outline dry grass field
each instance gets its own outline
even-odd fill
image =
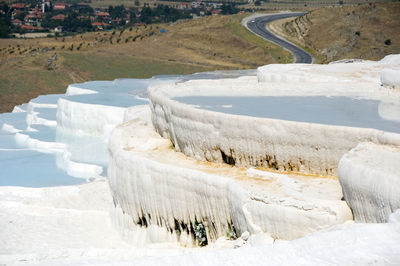
[[[41,94],[56,93],[64,93],[68,84],[90,80],[111,80],[117,78],[142,78],[160,74],[177,74],[190,73],[220,69],[247,69],[270,63],[286,63],[292,61],[292,56],[284,50],[257,37],[241,26],[240,21],[246,15],[236,15],[232,16],[215,16],[186,21],[170,25],[156,25],[128,28],[123,31],[89,33],[67,37],[27,39],[0,39],[0,112],[11,111],[13,107]],[[161,28],[165,29],[166,33],[160,33]]]
[[[275,22],[272,28],[284,35],[289,39],[313,51],[317,56],[320,62],[324,63],[346,58],[358,58],[363,59],[378,60],[389,54],[400,53],[400,2],[395,3],[380,3],[351,6],[333,7],[328,7],[315,10],[304,16],[295,19],[283,20],[279,22]]]

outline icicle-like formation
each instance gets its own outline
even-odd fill
[[[68,132],[73,132],[78,135],[90,135],[102,137],[105,134],[118,124],[122,123],[126,108],[114,106],[108,106],[82,103],[82,102],[71,101],[67,99],[60,98],[58,102],[57,117],[58,129]]]
[[[151,125],[137,118],[118,126],[112,133],[109,144],[110,158],[108,174],[114,201],[116,225],[125,233],[138,225],[164,231],[170,234],[161,239],[177,241],[189,246],[196,242],[196,225],[201,224],[205,226],[207,241],[213,241],[233,230],[239,235],[246,230],[252,233],[269,232],[274,238],[294,239],[316,230],[352,219],[351,213],[345,202],[340,201],[341,195],[338,182],[329,178],[301,177],[276,174],[255,170],[248,171],[228,166],[199,162],[173,150],[170,141],[162,138],[153,130]]]
[[[400,161],[400,148],[388,146],[378,145],[371,143],[361,143],[355,148],[344,155],[339,164],[339,179],[343,189],[344,198],[352,209],[356,222],[386,222],[387,217],[397,209],[400,208],[400,175],[398,170],[398,166]]]

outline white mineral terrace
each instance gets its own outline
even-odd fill
[[[171,233],[167,239],[177,240],[186,245],[191,245],[193,240],[190,235],[196,222],[206,225],[208,242],[224,236],[234,228],[239,235],[247,230],[250,234],[268,233],[275,239],[295,239],[317,230],[352,219],[351,211],[342,199],[341,188],[335,178],[327,177],[304,176],[291,174],[280,174],[268,171],[238,168],[223,164],[199,162],[174,150],[170,141],[160,137],[146,121],[135,119],[118,126],[113,132],[109,142],[110,155],[109,178],[115,206],[131,217],[126,222],[148,226],[158,226],[164,228]],[[121,223],[125,222],[123,216],[115,218]],[[129,229],[129,225],[125,224],[121,226]]]
[[[339,166],[339,176],[341,185],[347,202],[352,209],[354,216],[356,222],[386,222],[389,214],[400,208],[400,195],[399,191],[400,185],[400,175],[397,168],[400,162],[400,147],[378,145],[371,143],[361,143],[341,158]]]
[[[12,113],[0,114],[0,264],[83,265],[264,265],[266,261],[270,265],[400,265],[400,175],[398,169],[400,158],[400,96],[398,74],[400,55],[392,55],[377,62],[349,60],[328,65],[269,65],[254,71],[212,72],[183,76],[162,76],[149,79],[123,79],[112,81],[98,81],[70,85],[66,94],[41,96],[24,105],[15,107]],[[145,90],[149,87],[149,102]]]
[[[163,137],[171,139],[176,149],[191,157],[201,160],[227,163],[247,167],[251,166],[272,167],[278,170],[321,174],[336,175],[338,163],[341,157],[360,142],[369,141],[379,144],[400,145],[400,91],[381,86],[380,75],[382,70],[400,65],[400,55],[388,56],[377,62],[365,61],[349,63],[345,62],[326,65],[269,65],[258,69],[257,77],[244,77],[235,79],[213,80],[197,80],[180,83],[149,86],[149,94],[153,125]]]

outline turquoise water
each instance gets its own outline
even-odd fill
[[[56,160],[55,155],[43,153],[31,150],[0,150],[0,163],[1,167],[0,176],[0,186],[13,186],[36,187],[41,187],[78,184],[86,182],[85,179],[71,177],[64,171],[60,169],[56,166]]]
[[[190,96],[188,97],[176,97],[174,99],[180,102],[193,105],[197,108],[230,114],[267,118],[331,125],[379,129],[390,132],[400,133],[400,123],[395,121],[387,120],[380,117],[378,111],[379,101],[358,99],[348,97],[300,96],[268,96],[246,97],[229,97]]]
[[[96,165],[102,167],[104,177],[108,164],[108,156],[107,145],[100,136],[80,135],[69,132],[63,132],[62,128],[33,124],[28,127],[27,118],[28,104],[19,106],[26,112],[0,114],[0,186],[12,186],[41,187],[67,185],[86,183],[86,179],[73,177],[57,166],[57,159],[61,160],[58,164],[63,166],[65,154],[72,162]],[[49,104],[56,105],[60,97],[72,101],[92,105],[124,108],[137,105],[147,104],[147,86],[167,82],[178,82],[191,79],[210,79],[236,77],[251,73],[247,71],[220,71],[215,72],[199,73],[185,76],[177,75],[162,75],[147,79],[119,79],[112,81],[92,81],[79,84],[73,84],[74,87],[95,91],[95,94],[84,94],[67,96],[63,94],[42,95],[30,101],[37,104]],[[53,108],[30,105],[37,117],[56,122],[57,108]],[[11,126],[21,134],[27,135],[31,141],[39,143],[40,151],[32,148],[22,141],[16,142],[15,133],[8,131]],[[64,144],[67,148],[63,155],[63,150],[56,151],[50,147],[57,142]],[[44,147],[39,142],[45,143]],[[251,74],[255,75],[254,69]],[[87,178],[91,177],[89,173]]]

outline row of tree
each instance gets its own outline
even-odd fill
[[[205,8],[185,9],[184,10],[171,7],[167,5],[159,4],[153,8],[148,5],[142,8],[136,7],[126,8],[122,5],[116,6],[109,6],[108,10],[109,16],[96,16],[96,11],[88,5],[84,6],[75,3],[63,10],[54,10],[50,7],[40,22],[40,26],[47,30],[52,29],[58,26],[62,26],[67,31],[80,33],[94,30],[95,28],[92,26],[93,18],[96,18],[95,21],[107,23],[112,28],[138,23],[144,23],[148,24],[155,23],[164,23],[173,22],[178,20],[191,18],[193,14],[199,15],[203,11],[202,15],[211,15],[210,10]],[[11,22],[11,14],[9,6],[2,4],[0,11],[0,37],[5,38],[13,32],[24,33],[18,26],[13,26]],[[236,14],[239,10],[234,3],[225,3],[220,8],[221,14]],[[20,14],[17,18],[23,21],[27,11]],[[57,15],[64,15],[64,19],[53,19]],[[127,19],[129,16],[130,20]]]

